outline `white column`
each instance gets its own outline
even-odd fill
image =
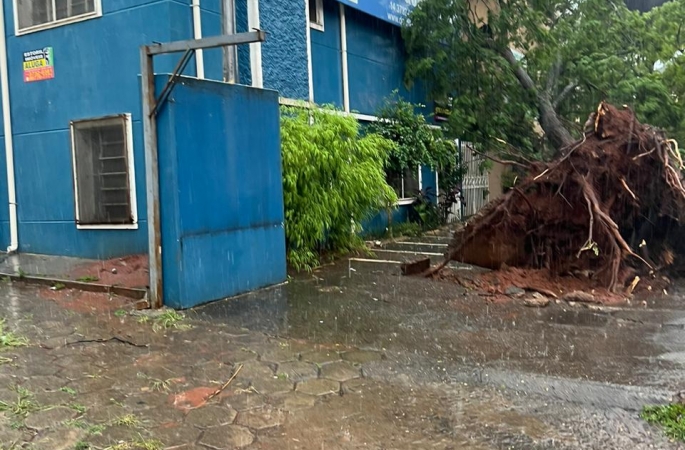
[[[258,88],[263,88],[263,75],[261,43],[250,43],[250,62],[252,86]],[[248,0],[248,31],[260,30],[259,0]]]
[[[345,112],[350,112],[349,88],[348,69],[347,46],[346,27],[345,6],[341,2],[339,5],[340,11],[340,28],[341,50],[342,74],[343,100],[343,107]]]

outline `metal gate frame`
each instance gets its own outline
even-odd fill
[[[149,300],[151,308],[161,308],[163,304],[163,284],[161,230],[161,216],[159,198],[159,174],[157,128],[157,115],[173,89],[176,82],[196,50],[262,42],[267,39],[264,31],[258,30],[252,32],[229,34],[201,39],[178,41],[164,44],[144,45],[140,47],[143,122],[146,171],[146,185],[148,236],[149,270]],[[154,56],[184,52],[158,99],[155,95]]]

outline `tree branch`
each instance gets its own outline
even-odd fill
[[[562,60],[560,55],[558,55],[554,62],[551,66],[548,73],[547,79],[546,90],[551,94],[556,84],[561,73],[562,65]]]
[[[519,64],[510,48],[506,47],[498,49],[499,53],[510,65],[515,76],[523,88],[535,94],[540,118],[540,124],[547,138],[556,149],[563,148],[573,144],[574,140],[570,133],[562,123],[553,106],[551,101],[549,92],[545,91],[541,92],[536,86],[534,82],[526,70]]]
[[[574,90],[578,87],[578,83],[572,82],[565,86],[564,88],[561,92],[556,98],[553,102],[552,106],[556,110],[561,102]]]

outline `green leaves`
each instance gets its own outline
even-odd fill
[[[317,264],[320,252],[324,250],[347,251],[360,247],[361,241],[353,231],[361,229],[360,222],[371,214],[394,203],[396,199],[395,192],[386,184],[384,167],[393,145],[389,140],[373,133],[361,136],[359,123],[352,117],[343,115],[333,108],[313,109],[283,107],[281,111],[281,136],[287,248],[289,261],[297,270],[310,269]]]
[[[668,404],[670,405],[652,406],[648,406],[644,407],[640,415],[642,419],[646,420],[648,423],[661,425],[668,437],[681,441],[685,441],[685,406],[681,404]]]
[[[644,14],[628,10],[622,0],[514,0],[471,2],[456,0],[422,0],[411,14],[403,32],[408,56],[406,78],[409,83],[417,79],[425,80],[433,98],[454,97],[452,116],[447,126],[450,135],[479,143],[490,150],[504,150],[501,139],[531,158],[543,156],[540,136],[536,130],[540,114],[540,99],[545,98],[552,102],[565,127],[579,136],[581,125],[601,100],[628,105],[635,110],[640,120],[665,129],[675,137],[684,136],[685,110],[682,106],[685,89],[685,32],[681,31],[685,15],[685,1],[670,1]],[[513,72],[518,67],[501,57],[505,48],[515,48],[525,55],[519,64],[533,81],[534,90],[525,90]],[[480,29],[487,20],[487,29]]]

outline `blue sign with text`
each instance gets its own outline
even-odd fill
[[[420,0],[337,0],[341,3],[361,11],[385,21],[398,25],[402,25],[403,21],[412,9],[417,5]]]

